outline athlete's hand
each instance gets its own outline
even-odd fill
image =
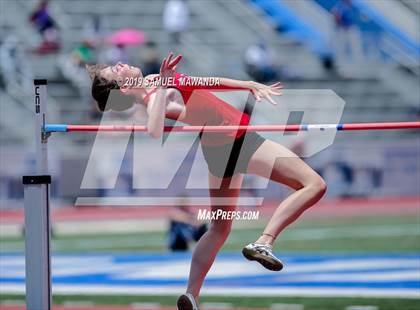
[[[169,78],[174,76],[176,72],[176,68],[177,64],[181,61],[183,55],[179,55],[174,58],[171,57],[173,57],[173,53],[171,52],[163,61],[160,68],[160,74],[161,78]]]
[[[279,82],[276,83],[270,86],[255,82],[251,82],[250,89],[254,96],[258,102],[262,100],[262,99],[266,99],[274,105],[278,104],[273,100],[274,99],[270,96],[275,95],[282,95],[282,91],[283,85]]]

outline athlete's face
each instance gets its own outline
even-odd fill
[[[101,70],[101,76],[108,80],[114,80],[118,82],[120,86],[125,84],[128,85],[130,84],[125,82],[128,80],[126,79],[131,78],[142,78],[143,76],[141,71],[140,68],[132,66],[119,62],[113,66],[109,66]]]

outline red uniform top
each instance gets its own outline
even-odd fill
[[[185,118],[181,120],[185,124],[197,126],[227,126],[248,125],[250,120],[250,116],[242,112],[216,96],[210,92],[216,90],[223,91],[244,89],[225,86],[208,86],[196,85],[199,83],[191,83],[191,77],[180,73],[176,73],[174,79],[174,88],[179,90],[184,101],[186,110]],[[201,139],[201,143],[211,146],[222,145],[232,143],[234,139],[242,136],[246,130],[239,130],[223,133],[213,133],[203,132]]]

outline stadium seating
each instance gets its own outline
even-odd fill
[[[184,39],[181,51],[185,57],[185,63],[181,69],[194,75],[214,75],[229,76],[242,79],[249,79],[243,68],[243,55],[246,47],[264,37],[275,51],[279,61],[299,72],[300,80],[284,81],[287,88],[315,88],[332,89],[345,99],[347,103],[343,120],[348,122],[392,120],[401,121],[413,119],[413,112],[418,102],[418,93],[406,89],[413,89],[412,78],[407,80],[407,74],[403,71],[383,66],[374,66],[368,70],[355,70],[338,63],[338,67],[345,72],[343,76],[332,75],[324,71],[317,55],[311,46],[284,32],[276,31],[275,14],[270,17],[257,5],[268,1],[248,1],[233,0],[229,1],[188,1],[191,12],[191,27]],[[63,53],[67,52],[81,39],[83,25],[91,14],[95,13],[105,17],[109,32],[124,27],[133,27],[143,30],[147,36],[157,42],[162,55],[168,51],[168,37],[162,26],[162,12],[165,1],[128,0],[116,10],[115,3],[111,1],[101,1],[99,6],[97,0],[69,1],[51,2],[51,9],[60,26],[62,41]],[[59,109],[53,121],[58,122],[82,122],[91,107],[85,102],[81,101],[75,88],[62,76],[58,67],[59,55],[28,55],[34,76],[48,78],[50,84],[49,92],[56,102],[51,109]],[[2,30],[11,29],[25,43],[23,48],[27,49],[35,44],[37,35],[27,22],[27,17],[36,2],[20,1],[7,1],[4,5],[8,13],[2,21]],[[291,12],[301,18],[300,12],[294,7],[290,7]],[[31,94],[29,92],[25,100],[29,100]],[[8,128],[2,119],[2,126]],[[310,26],[310,21],[304,21]]]

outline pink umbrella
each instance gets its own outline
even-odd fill
[[[146,42],[146,38],[145,34],[141,31],[135,29],[125,28],[127,29],[122,29],[113,33],[108,39],[108,42],[115,45],[140,45]]]

